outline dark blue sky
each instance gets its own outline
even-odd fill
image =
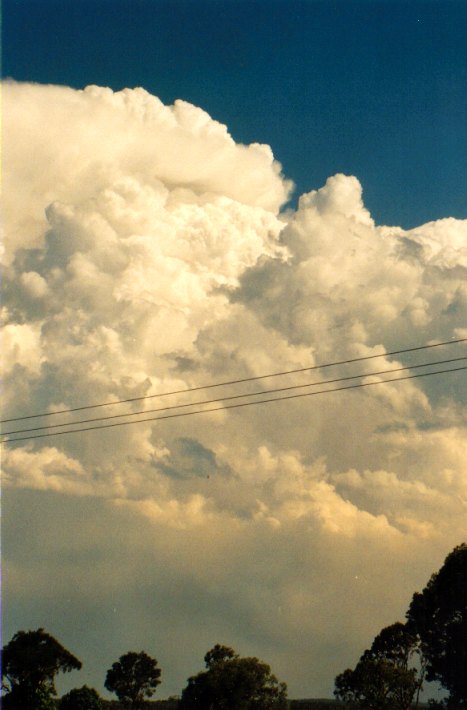
[[[446,216],[467,217],[466,167],[467,163],[467,3],[463,0],[316,0],[3,0],[3,75],[19,80],[64,84],[80,88],[92,83],[115,88],[142,86],[168,104],[180,97],[205,109],[216,119],[227,124],[236,141],[269,143],[287,175],[296,182],[296,195],[320,187],[329,175],[340,172],[356,175],[363,184],[365,201],[377,222],[408,227]]]

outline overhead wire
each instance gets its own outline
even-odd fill
[[[438,365],[467,360],[467,356],[434,361],[413,365],[353,375],[314,382],[256,391],[226,396],[210,399],[172,405],[150,409],[139,410],[134,412],[130,412],[65,422],[3,432],[0,436],[6,436],[52,429],[68,426],[74,426],[126,417],[134,417],[144,414],[166,411],[211,404],[244,398],[276,393],[341,382],[366,377],[383,375]]]
[[[273,398],[230,404],[224,406],[186,412],[180,412],[154,417],[147,417],[142,419],[119,422],[75,429],[71,429],[54,432],[35,434],[23,437],[16,437],[6,440],[5,443],[49,437],[112,428],[134,424],[164,420],[168,419],[185,417],[218,411],[222,411],[250,406],[294,399],[332,393],[340,391],[373,386],[394,382],[399,382],[412,379],[456,372],[466,370],[467,366],[461,367],[415,374],[386,380],[382,380],[370,382],[363,382],[336,388],[296,394],[290,394],[283,397]],[[366,377],[370,375],[364,374],[359,377]]]
[[[50,412],[43,412],[4,419],[0,419],[0,423],[6,423],[42,417],[48,417],[80,411],[141,401],[154,398],[171,396],[219,387],[251,382],[269,378],[282,376],[321,369],[371,360],[377,358],[385,357],[429,349],[442,346],[448,346],[467,341],[467,337],[458,339],[446,341],[420,346],[396,350],[388,352],[316,365],[272,373],[197,386],[159,393],[93,404]]]

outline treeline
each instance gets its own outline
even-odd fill
[[[125,653],[107,670],[104,686],[118,697],[117,702],[102,699],[95,689],[84,686],[72,690],[61,698],[57,698],[54,680],[58,673],[81,669],[81,661],[44,630],[18,631],[2,651],[2,707],[6,710],[101,710],[124,708],[135,710],[270,710],[326,710],[333,708],[372,710],[408,710],[425,707],[419,699],[425,681],[436,681],[445,689],[446,699],[438,702],[430,701],[430,708],[467,709],[467,544],[463,543],[450,553],[439,571],[431,576],[423,592],[414,594],[404,623],[397,622],[383,629],[360,658],[354,669],[346,669],[335,678],[335,700],[287,700],[287,685],[276,678],[269,665],[255,657],[242,657],[229,647],[217,644],[204,657],[205,669],[188,679],[180,697],[151,701],[160,683],[161,670],[156,660],[143,651]]]

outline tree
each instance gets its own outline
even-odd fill
[[[400,708],[411,707],[413,696],[409,700],[410,688],[415,685],[416,698],[414,706],[418,707],[419,699],[426,673],[426,660],[422,651],[419,638],[407,624],[396,622],[390,626],[386,627],[376,636],[368,653],[369,657],[375,660],[383,660],[404,671],[410,671],[413,675],[413,683],[407,675],[399,674],[400,692],[394,687],[394,696]],[[416,668],[409,669],[409,662],[416,657]]]
[[[427,666],[427,679],[440,682],[449,692],[448,707],[467,707],[467,543],[463,543],[452,551],[447,557],[441,569],[431,577],[423,592],[414,594],[407,615],[409,628],[419,635]]]
[[[282,710],[287,707],[285,683],[279,683],[277,679],[271,672],[270,666],[254,657],[241,657],[232,649],[225,646],[217,645],[205,655],[206,670],[188,679],[188,684],[182,694],[179,710]]]
[[[207,652],[204,658],[205,664],[208,669],[212,668],[215,664],[234,659],[234,658],[238,658],[238,654],[231,648],[223,645],[216,644],[212,649]]]
[[[360,660],[354,670],[348,669],[335,678],[335,694],[337,698],[351,707],[362,708],[369,710],[408,710],[411,706],[412,701],[417,685],[416,673],[415,669],[408,670],[393,664],[383,659],[377,660],[365,655]]]
[[[416,634],[412,633],[408,626],[400,622],[397,622],[387,627],[383,628],[381,632],[376,636],[369,651],[367,652],[370,657],[376,660],[382,659],[387,661],[398,667],[407,668],[412,655],[417,652],[418,643]]]
[[[335,678],[335,696],[351,707],[364,708],[371,710],[408,710],[411,706],[415,692],[420,689],[423,678],[423,670],[418,674],[416,668],[409,668],[409,661],[418,649],[417,637],[403,624],[398,622],[385,628],[376,636],[370,649],[365,651],[354,670],[348,669]]]
[[[54,678],[57,673],[81,668],[81,662],[55,639],[41,628],[35,631],[19,631],[2,650],[2,687],[8,691],[4,699],[4,707],[14,710],[41,710],[53,707],[52,696],[56,694]]]
[[[34,689],[28,688],[24,687],[16,687],[13,691],[2,697],[1,707],[5,710],[56,710],[56,705],[51,693],[48,689],[41,687]]]
[[[59,705],[59,710],[103,710],[103,705],[99,696],[96,690],[85,685],[78,689],[73,689],[61,698]]]
[[[120,701],[132,708],[137,708],[141,706],[143,700],[152,696],[160,682],[161,671],[157,666],[157,660],[152,658],[143,651],[139,652],[129,652],[121,656],[118,662],[115,662],[107,672],[105,686],[108,690],[115,693]]]

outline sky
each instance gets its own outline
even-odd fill
[[[116,89],[141,86],[169,105],[179,97],[200,107],[228,127],[236,142],[270,144],[286,175],[296,183],[295,200],[301,194],[320,187],[330,175],[341,172],[358,176],[364,188],[366,204],[379,223],[411,227],[443,216],[467,217],[464,179],[467,156],[465,84],[467,77],[464,45],[467,9],[463,0],[398,1],[314,0],[23,0],[3,0],[3,75],[17,80],[61,84],[80,89],[91,83]]]
[[[467,260],[465,60],[463,54],[467,8],[464,2],[161,1],[3,0],[4,276],[3,292],[4,418],[51,415],[8,423],[6,432],[60,423],[68,426],[13,435],[3,451],[3,641],[19,630],[43,627],[83,661],[83,669],[57,681],[60,692],[86,683],[104,693],[105,672],[126,650],[144,650],[159,660],[163,680],[156,698],[181,692],[189,676],[202,669],[204,653],[218,642],[267,661],[293,697],[332,697],[334,676],[356,662],[381,628],[403,618],[411,599],[467,533],[465,370],[382,385],[386,370],[406,367],[396,377],[462,367],[465,361],[427,365],[464,356],[467,333]],[[76,421],[134,413],[132,425],[63,434]],[[357,375],[362,388],[310,396],[307,384]],[[301,394],[286,401],[250,406],[255,391],[265,399]],[[123,405],[70,411],[80,407],[137,398]],[[389,353],[440,342],[452,344],[393,355]],[[302,371],[261,380],[265,374]],[[324,369],[329,362],[359,360]]]

